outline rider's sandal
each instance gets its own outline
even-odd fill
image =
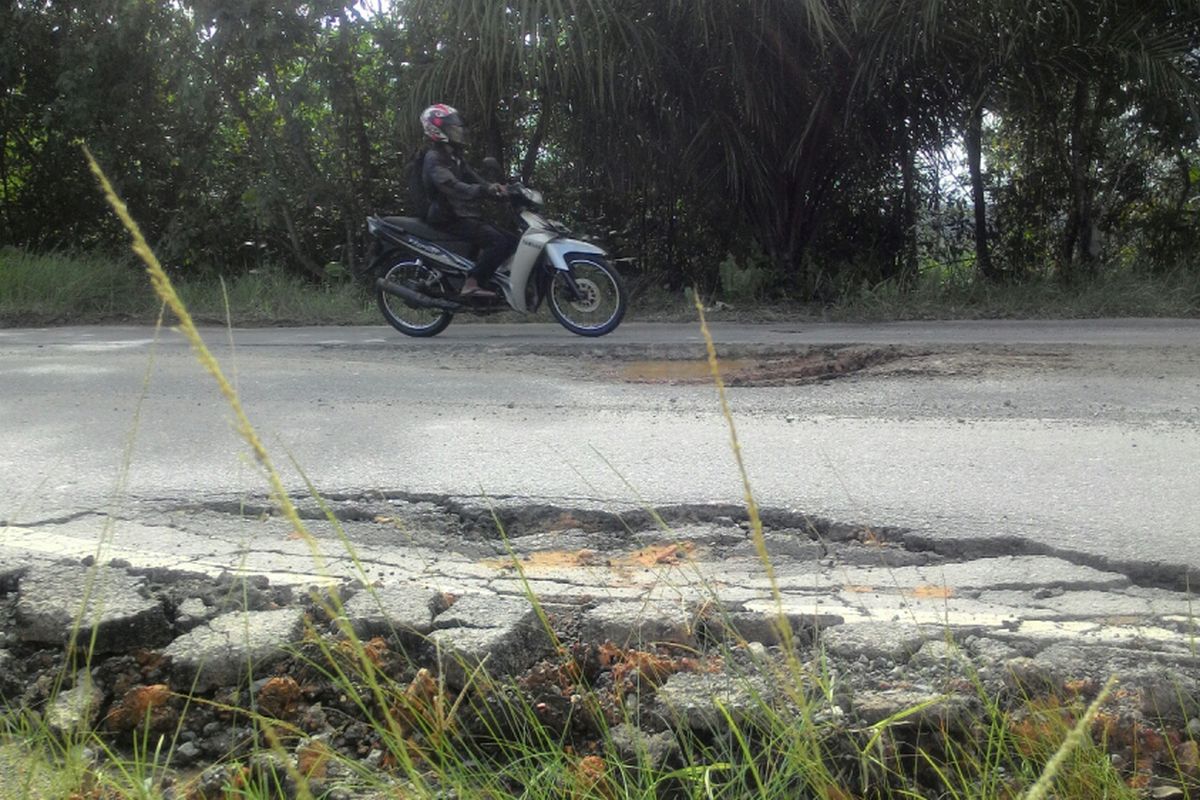
[[[459,296],[462,298],[494,298],[498,296],[495,292],[481,287],[472,287],[462,290]]]

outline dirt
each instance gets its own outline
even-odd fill
[[[855,348],[824,349],[786,355],[756,358],[749,357],[718,361],[719,373],[727,386],[781,386],[834,379],[904,359],[909,360],[921,357],[919,353],[908,353],[897,348]],[[631,383],[698,384],[713,382],[713,373],[708,360],[636,360],[609,371],[621,380]]]
[[[952,347],[948,348],[856,345],[781,349],[772,347],[727,347],[719,354],[718,367],[723,381],[729,387],[777,387],[803,385],[849,378],[956,377],[998,376],[1055,371],[1101,370],[1105,372],[1136,373],[1146,367],[1142,354],[1104,348],[995,346]],[[684,349],[672,349],[663,356],[648,358],[644,350],[564,357],[553,354],[489,353],[488,362],[492,369],[508,364],[514,370],[571,377],[584,380],[646,385],[705,385],[713,383],[712,369],[700,346]],[[444,366],[474,362],[474,355],[444,352],[431,355],[418,354],[413,357],[431,357]],[[1200,372],[1200,359],[1194,359],[1190,367]],[[1174,353],[1171,360],[1183,359],[1187,354]]]

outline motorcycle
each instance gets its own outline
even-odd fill
[[[368,232],[375,238],[376,253],[367,270],[376,277],[373,286],[381,313],[393,327],[410,337],[432,337],[442,332],[458,313],[486,315],[508,310],[534,314],[545,300],[553,317],[568,330],[580,336],[597,337],[610,333],[620,324],[629,302],[621,277],[609,263],[604,249],[571,237],[567,227],[541,216],[543,194],[515,183],[507,188],[507,197],[517,218],[521,235],[514,253],[498,268],[491,281],[499,293],[494,297],[459,297],[462,286],[473,266],[470,243],[456,240],[415,217],[367,217]]]

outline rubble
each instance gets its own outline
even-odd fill
[[[168,642],[169,626],[160,600],[142,595],[145,580],[107,565],[83,569],[77,564],[60,563],[33,566],[18,579],[17,633],[23,641],[41,644],[66,644],[74,632],[74,643],[104,653],[120,651],[133,641],[142,646],[155,646]]]
[[[485,539],[483,511],[464,503],[473,516],[449,528],[464,537],[451,548],[412,548],[401,560],[390,543],[401,520],[429,531],[437,525],[438,505],[424,501],[390,514],[357,508],[347,517],[375,579],[342,577],[313,588],[300,570],[245,576],[223,566],[193,572],[120,562],[33,559],[0,564],[0,698],[7,707],[36,709],[52,731],[95,726],[119,743],[143,731],[180,731],[171,762],[219,781],[224,772],[205,769],[215,760],[251,754],[257,713],[303,732],[305,740],[369,764],[384,757],[364,704],[330,677],[329,659],[353,682],[354,670],[369,662],[401,701],[392,710],[416,739],[445,725],[470,729],[466,702],[511,691],[563,739],[583,744],[606,732],[618,757],[632,765],[676,766],[682,754],[674,728],[707,738],[724,734],[731,722],[747,728],[796,713],[790,705],[807,696],[818,710],[805,719],[870,728],[966,730],[989,703],[1023,702],[1032,697],[1090,698],[1112,674],[1120,680],[1120,720],[1159,720],[1177,731],[1200,730],[1200,661],[1191,650],[1186,598],[1166,590],[1132,586],[1126,576],[1052,557],[1001,556],[953,561],[937,554],[857,541],[862,529],[847,526],[837,540],[812,540],[791,515],[765,539],[780,568],[769,582],[743,525],[723,516],[706,523],[694,508],[676,510],[685,522],[672,538],[653,527],[622,533],[605,513],[554,509],[556,530],[513,505],[499,511],[523,533],[504,544],[514,557],[496,558],[497,544]],[[77,619],[80,643],[96,643],[86,671],[66,646]],[[536,606],[526,591],[539,586],[557,587]]]
[[[182,691],[203,691],[220,686],[238,685],[249,676],[260,675],[287,655],[287,648],[298,644],[301,635],[304,616],[303,609],[280,609],[275,611],[234,612],[217,617],[210,622],[177,638],[163,650],[163,655],[170,660],[173,686]]]
[[[358,592],[343,608],[344,616],[358,636],[364,637],[411,634],[417,636],[428,634],[432,629],[435,610],[443,601],[440,592],[414,584],[406,583],[395,583],[379,587],[369,587]]]
[[[587,612],[583,619],[582,638],[589,641],[609,641],[622,645],[648,646],[662,641],[690,646],[696,646],[694,615],[689,608],[678,603],[618,601],[606,603]]]
[[[775,701],[777,692],[766,678],[760,675],[736,675],[723,672],[718,674],[698,673],[678,673],[672,676],[657,690],[657,699],[665,708],[670,716],[696,731],[715,732],[729,729],[730,724],[745,728],[759,722]]]
[[[464,688],[483,664],[489,676],[514,676],[533,665],[548,650],[549,634],[531,603],[525,598],[511,598],[477,595],[461,597],[433,620],[434,630],[429,637],[429,643],[434,648],[438,667],[448,683],[457,688]]]
[[[104,698],[101,689],[94,685],[86,672],[82,672],[76,677],[74,686],[59,693],[44,712],[43,720],[49,730],[59,735],[79,734],[91,729],[97,722]]]

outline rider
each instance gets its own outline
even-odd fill
[[[420,118],[424,132],[430,143],[422,162],[422,181],[431,200],[427,220],[430,224],[455,237],[469,242],[480,251],[474,265],[461,290],[462,297],[495,297],[496,293],[480,286],[488,283],[496,270],[516,247],[516,238],[483,221],[479,200],[484,196],[503,197],[506,191],[504,185],[485,182],[463,159],[463,149],[466,139],[465,125],[455,108],[442,104],[437,104],[425,109]]]

